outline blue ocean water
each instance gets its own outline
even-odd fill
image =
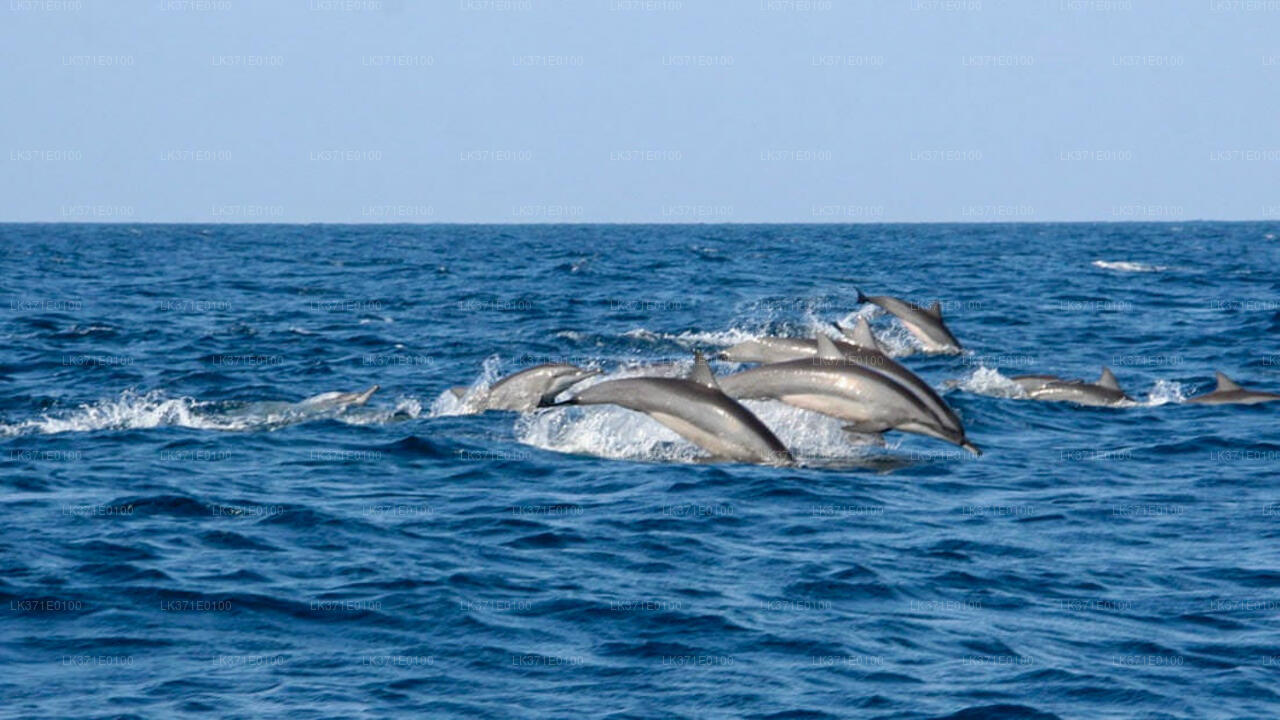
[[[116,717],[1255,718],[1280,716],[1280,406],[1185,406],[1184,398],[1212,389],[1215,369],[1257,389],[1280,390],[1280,223],[1168,224],[529,226],[1,225],[0,516],[0,708],[10,717]],[[803,460],[790,468],[711,463],[649,418],[611,409],[465,414],[446,388],[484,383],[537,362],[567,360],[615,373],[680,360],[764,333],[802,334],[865,314],[894,354],[945,394],[985,453],[980,459],[933,439],[889,433],[884,447],[855,441],[826,418],[762,403],[752,405]],[[1028,372],[1094,379],[1107,364],[1136,402],[1122,408],[1086,408],[1020,399],[1006,377]],[[894,319],[857,306],[856,290],[942,303],[965,355],[924,355]],[[310,395],[382,386],[364,408],[298,404]]]

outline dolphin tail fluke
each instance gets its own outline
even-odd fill
[[[868,296],[866,296],[859,288],[855,288],[857,295],[856,303],[863,304],[871,302]]]

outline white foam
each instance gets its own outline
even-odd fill
[[[59,415],[44,414],[40,418],[27,420],[16,424],[0,426],[0,434],[11,435],[24,434],[30,432],[50,434],[69,432],[83,432],[105,429],[127,429],[150,428],[165,426],[210,427],[209,423],[194,412],[196,401],[190,397],[168,398],[158,391],[142,394],[127,389],[116,398],[104,399],[92,404],[82,404],[72,411]]]
[[[1160,272],[1168,269],[1168,266],[1161,266],[1129,261],[1112,261],[1094,260],[1091,265],[1099,268],[1124,272]]]
[[[301,403],[277,402],[260,402],[228,406],[200,401],[189,396],[169,397],[158,389],[143,394],[129,388],[118,396],[80,405],[74,409],[60,413],[45,413],[41,417],[12,424],[0,423],[0,437],[33,433],[48,434],[171,427],[181,427],[217,431],[271,430],[300,422],[328,419],[359,425],[380,423],[421,415],[421,403],[414,398],[402,398],[392,410],[367,406],[361,407],[336,406],[314,407]]]
[[[522,415],[517,419],[514,430],[515,438],[522,443],[563,453],[592,455],[604,458],[675,462],[693,462],[706,454],[702,450],[646,415],[614,406],[594,406],[579,408],[553,408]]]
[[[1153,387],[1148,393],[1146,400],[1138,404],[1148,407],[1153,407],[1173,403],[1183,403],[1187,397],[1186,391],[1182,384],[1178,382],[1161,379],[1156,381]]]
[[[427,417],[437,417],[475,414],[482,411],[481,401],[487,393],[490,386],[499,379],[501,362],[499,356],[493,354],[483,362],[481,372],[473,382],[469,385],[461,399],[454,395],[451,389],[444,390],[432,403]]]
[[[674,342],[686,348],[693,349],[700,346],[709,345],[728,347],[749,340],[761,337],[764,333],[760,331],[736,327],[721,331],[686,331],[676,334],[656,332],[643,328],[637,328],[626,332],[623,336],[656,343],[666,341]]]
[[[1022,399],[1028,397],[1024,389],[1008,377],[1002,374],[998,369],[979,366],[968,376],[955,383],[955,387],[972,393],[994,397]]]

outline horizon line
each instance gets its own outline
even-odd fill
[[[135,221],[111,220],[86,221],[78,220],[0,220],[0,225],[91,225],[114,226],[153,225],[272,226],[301,226],[324,225],[359,226],[507,226],[516,227],[539,226],[595,226],[606,225],[629,226],[633,225],[688,226],[740,226],[779,225],[835,226],[930,225],[975,225],[1100,224],[1176,224],[1199,223],[1255,223],[1280,222],[1280,218],[1232,219],[1195,218],[1189,219],[1038,220],[954,220],[850,221],[846,222],[818,221],[725,221],[710,222],[618,221],[515,222],[507,221],[437,221],[433,222],[349,221],[246,221],[242,222],[228,221],[153,220]]]

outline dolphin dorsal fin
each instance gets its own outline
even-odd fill
[[[928,313],[936,318],[941,318],[942,314],[942,309],[939,301],[935,300],[927,309]]]
[[[1113,390],[1120,391],[1121,389],[1116,378],[1110,369],[1104,366],[1100,377],[1097,383],[1099,386]]]
[[[865,317],[859,317],[853,330],[845,332],[847,338],[854,344],[860,347],[870,350],[879,350],[879,345],[875,338],[868,321]]]
[[[1241,386],[1232,380],[1220,371],[1215,373],[1217,382],[1216,392],[1220,392],[1237,391],[1242,389]]]
[[[714,389],[719,389],[713,373],[703,354],[698,351],[695,355],[694,365],[686,379],[699,384]]]
[[[815,335],[817,347],[817,358],[825,360],[844,360],[844,356],[830,338],[822,332],[819,332]]]

